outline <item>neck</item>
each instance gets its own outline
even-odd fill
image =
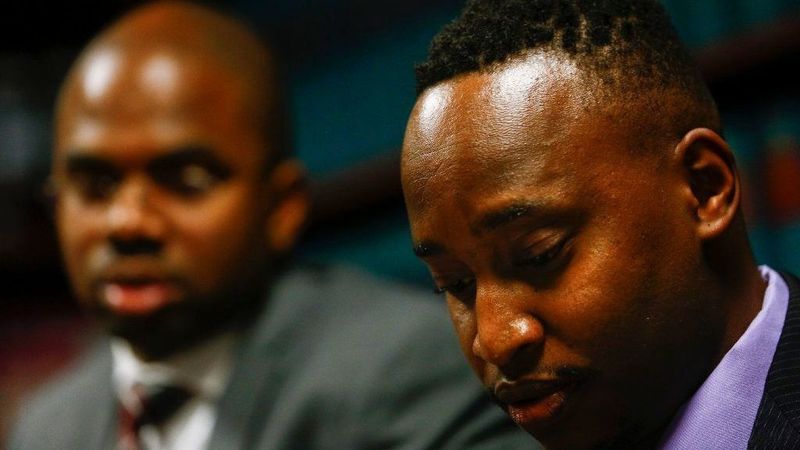
[[[740,213],[728,231],[717,239],[707,243],[705,249],[708,272],[708,284],[716,294],[716,307],[721,309],[723,320],[718,350],[713,368],[717,364],[744,333],[761,309],[767,285],[760,273],[751,250],[744,221]]]
[[[751,264],[747,271],[738,278],[738,280],[727,283],[729,287],[724,291],[730,300],[727,315],[727,322],[722,341],[722,348],[717,358],[718,362],[742,336],[761,309],[767,285],[755,264]]]

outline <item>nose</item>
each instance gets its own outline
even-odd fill
[[[508,367],[513,361],[515,356],[523,350],[542,346],[545,337],[543,325],[527,308],[523,292],[511,286],[488,285],[477,289],[475,302],[477,329],[472,348],[474,355],[500,368]]]
[[[163,221],[149,197],[149,188],[146,180],[135,177],[131,177],[123,182],[115,192],[107,211],[108,236],[112,241],[121,243],[140,242],[158,242],[162,237],[164,230]]]

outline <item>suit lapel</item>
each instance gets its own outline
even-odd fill
[[[216,450],[236,450],[253,447],[262,432],[267,417],[271,411],[271,405],[285,384],[284,377],[291,373],[286,366],[287,349],[293,348],[293,336],[302,320],[304,309],[313,307],[316,296],[315,284],[304,278],[302,273],[295,272],[286,275],[271,289],[267,289],[270,294],[261,311],[260,316],[243,338],[229,382],[217,408],[217,418],[208,448]]]
[[[74,422],[73,446],[63,446],[77,450],[102,450],[115,447],[117,415],[116,406],[117,402],[112,382],[112,364],[108,341],[102,339],[92,353],[88,365],[84,367],[76,375],[83,386],[79,390],[81,399],[74,399],[70,417],[64,417],[69,422]]]
[[[782,331],[768,374],[763,395],[748,446],[749,449],[772,448],[793,448],[800,443],[800,391],[800,280],[788,273],[781,273],[789,288],[789,299],[787,312]]]
[[[264,397],[264,390],[268,379],[271,379],[272,363],[269,359],[257,353],[246,347],[238,356],[230,381],[217,407],[217,417],[208,448],[218,450],[236,450],[251,447],[253,437],[251,429],[256,425],[256,418],[262,416],[256,411],[263,402],[259,400]]]
[[[96,388],[95,400],[93,400],[95,414],[91,421],[91,425],[96,431],[95,436],[100,437],[92,445],[84,448],[108,449],[116,445],[118,429],[117,425],[118,421],[117,400],[112,384],[109,383],[104,386]]]

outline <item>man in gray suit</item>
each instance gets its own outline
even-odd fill
[[[53,180],[56,191],[56,221],[65,262],[77,298],[109,333],[71,372],[45,389],[25,410],[9,445],[13,449],[159,448],[164,449],[321,449],[530,448],[530,441],[493,407],[461,362],[442,309],[409,290],[338,268],[290,268],[286,260],[306,217],[308,199],[302,167],[288,156],[285,120],[272,54],[241,24],[204,8],[182,3],[156,3],[130,13],[95,39],[80,57],[65,82],[57,104]]]

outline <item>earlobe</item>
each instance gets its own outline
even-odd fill
[[[715,131],[705,128],[698,128],[688,132],[674,150],[681,162],[691,197],[691,204],[696,222],[698,237],[704,241],[718,236],[728,229],[738,211],[740,203],[740,182],[733,155],[727,143]]]
[[[272,172],[270,179],[270,191],[273,206],[266,223],[266,238],[271,250],[279,254],[288,252],[295,244],[305,224],[309,210],[309,197],[304,168],[297,160],[287,160],[279,164]]]

